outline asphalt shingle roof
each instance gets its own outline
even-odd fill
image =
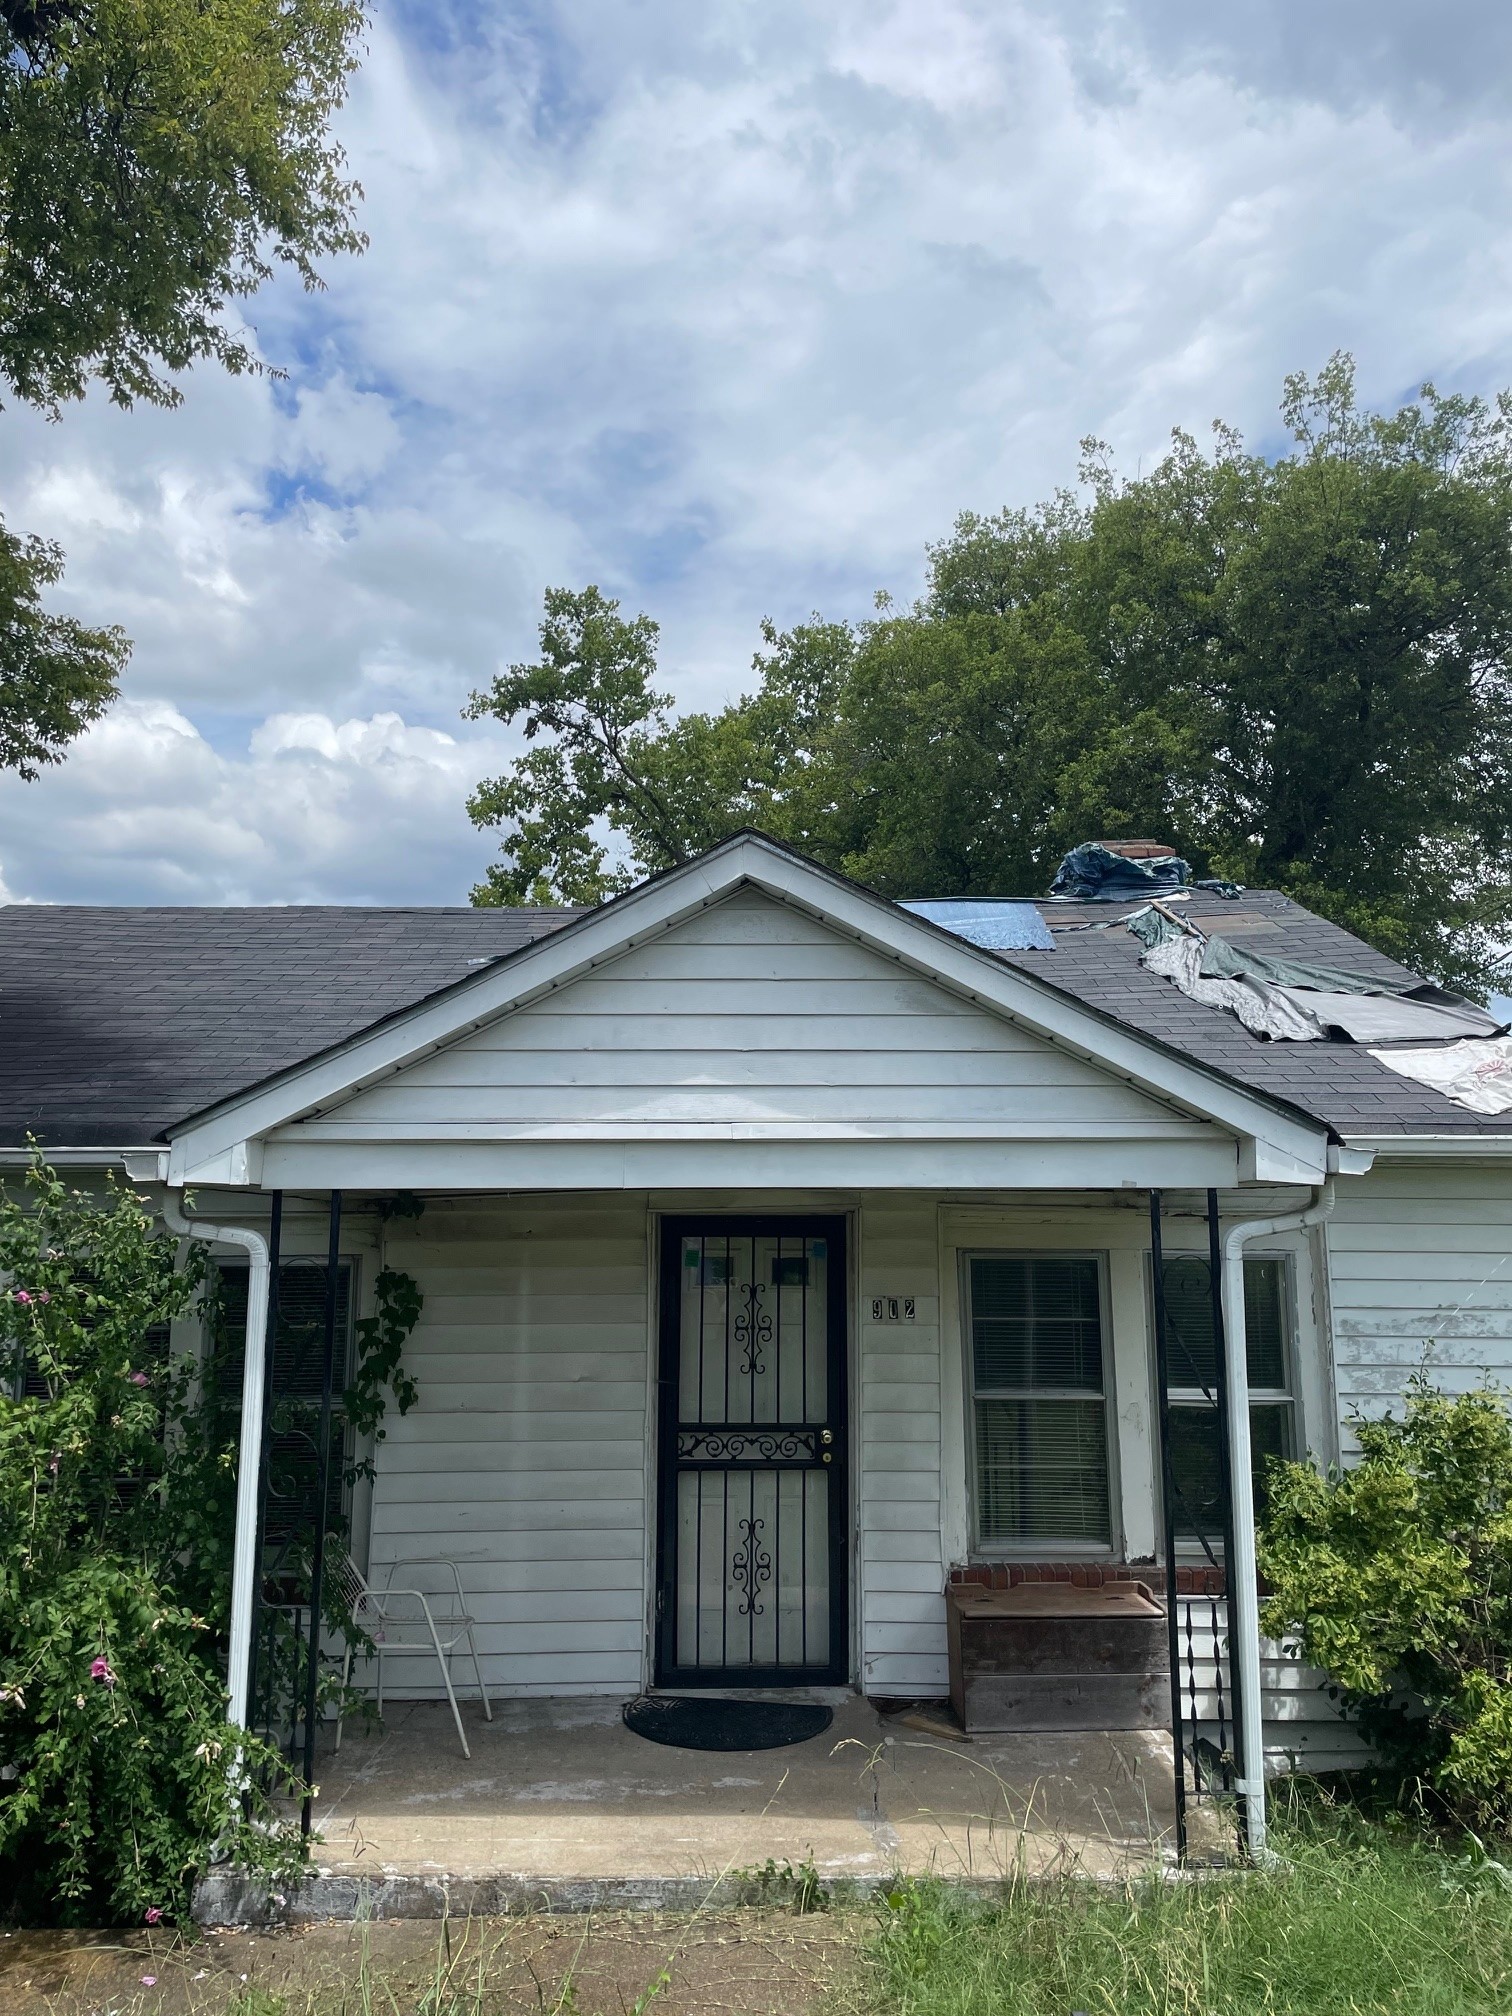
[[[1135,901],[1113,904],[1069,902],[1038,904],[1056,939],[1055,951],[1012,951],[997,955],[1143,1032],[1263,1093],[1285,1099],[1345,1134],[1426,1132],[1463,1134],[1512,1132],[1512,1115],[1497,1119],[1476,1113],[1379,1062],[1364,1045],[1341,1041],[1273,1041],[1251,1034],[1232,1013],[1197,1003],[1140,965],[1141,943],[1119,922],[1140,906]],[[1417,979],[1407,969],[1277,892],[1247,890],[1236,900],[1197,890],[1179,908],[1203,930],[1259,952],[1381,975],[1382,979]],[[1075,929],[1110,919],[1109,929]]]
[[[249,1086],[470,975],[477,963],[515,950],[570,921],[573,911],[450,908],[111,908],[15,905],[0,909],[0,1145],[23,1145],[29,1131],[46,1146],[129,1146],[150,1143],[170,1124]]]
[[[170,1125],[337,1043],[571,921],[575,911],[333,908],[108,908],[16,905],[0,908],[0,1145],[21,1146],[30,1132],[46,1147],[132,1146],[152,1142]],[[1056,949],[995,955],[1227,1076],[1298,1106],[1343,1133],[1510,1132],[1512,1120],[1482,1117],[1384,1067],[1363,1047],[1341,1042],[1268,1042],[1249,1033],[1232,1015],[1193,1002],[1139,964],[1140,945],[1120,922],[1136,904],[1041,903]],[[1404,969],[1281,895],[1247,890],[1237,902],[1195,891],[1186,911],[1203,926],[1270,953],[1401,976]]]

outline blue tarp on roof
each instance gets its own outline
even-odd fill
[[[899,905],[980,948],[998,950],[1054,949],[1054,939],[1035,905],[1029,901],[1004,899],[911,899]]]

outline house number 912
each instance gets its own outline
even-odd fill
[[[915,1297],[880,1296],[872,1298],[871,1306],[872,1322],[879,1323],[915,1322],[916,1318]]]

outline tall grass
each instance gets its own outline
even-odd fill
[[[1150,1877],[1113,1890],[1081,1879],[1014,1884],[1002,1903],[987,1907],[939,1884],[904,1884],[892,1893],[859,2004],[891,2016],[1251,2016],[1505,2016],[1512,2007],[1512,1872],[1481,1852],[1451,1855],[1406,1828],[1399,1831],[1326,1809],[1295,1812],[1278,1831],[1284,1861],[1273,1869],[1184,1881]]]

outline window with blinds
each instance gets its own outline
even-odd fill
[[[998,1254],[968,1256],[965,1272],[972,1400],[977,1540],[983,1547],[1062,1545],[1108,1547],[1111,1537],[1101,1264],[1094,1255]]]
[[[1219,1420],[1216,1404],[1216,1352],[1209,1263],[1206,1256],[1167,1254],[1164,1260],[1175,1528],[1178,1539],[1216,1541],[1223,1527],[1219,1469]],[[1288,1263],[1283,1255],[1248,1255],[1243,1265],[1253,1473],[1257,1512],[1263,1512],[1266,1472],[1270,1458],[1290,1458],[1295,1452],[1295,1401],[1291,1386],[1292,1349]]]

